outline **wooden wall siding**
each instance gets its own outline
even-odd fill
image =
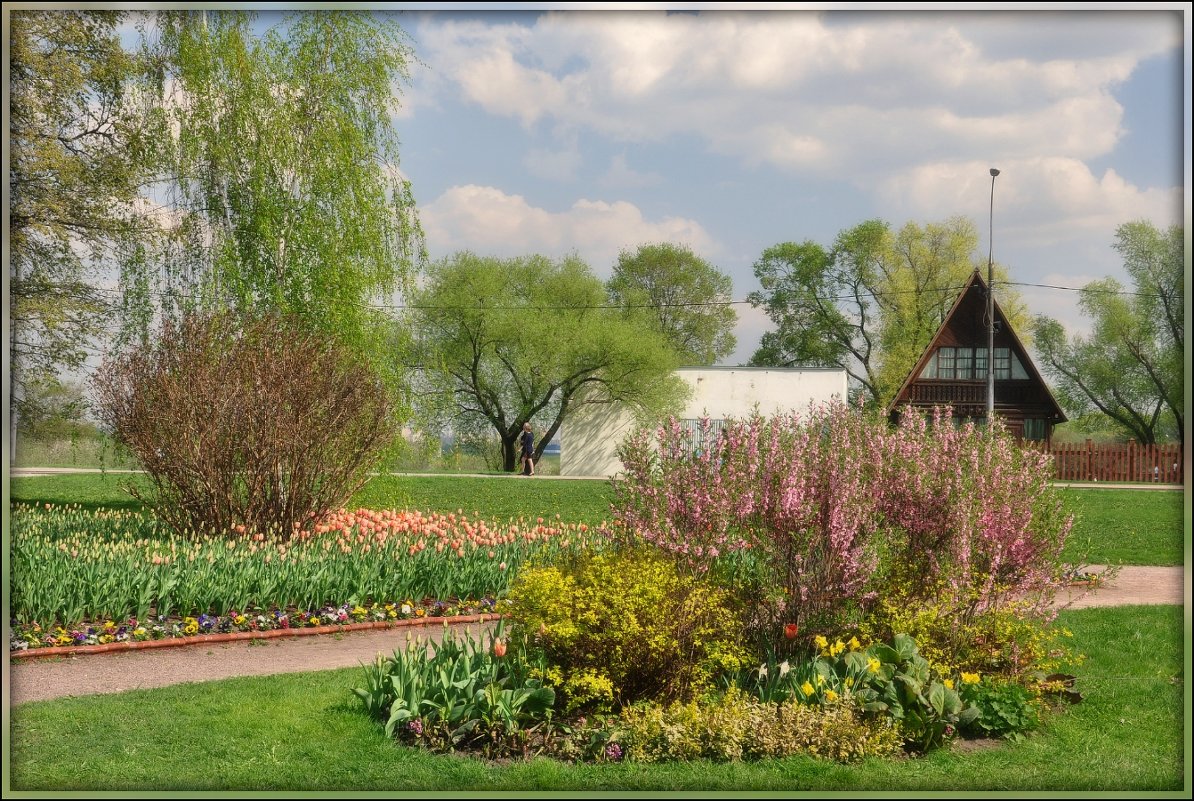
[[[1046,448],[1043,443],[1026,443],[1026,447],[1049,451],[1053,457],[1055,478],[1062,481],[1101,482],[1155,482],[1173,484],[1184,484],[1182,452],[1180,444],[1140,445],[1134,442],[1123,444],[1095,444],[1088,440],[1084,443],[1054,444]]]

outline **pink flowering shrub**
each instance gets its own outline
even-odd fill
[[[1048,485],[1048,456],[1018,448],[999,424],[988,430],[954,425],[948,411],[937,411],[931,421],[909,410],[894,429],[879,415],[839,404],[815,409],[806,416],[791,414],[729,421],[716,437],[704,422],[703,451],[690,453],[690,438],[675,419],[656,431],[635,433],[620,450],[626,477],[615,486],[615,517],[625,536],[653,544],[696,572],[733,569],[735,583],[747,582],[761,593],[755,625],[780,630],[779,621],[805,630],[848,624],[863,614],[879,594],[898,582],[904,597],[940,603],[943,594],[962,600],[977,614],[1015,597],[1033,594],[1042,610],[1058,573],[1060,552],[1070,527]]]
[[[899,425],[883,435],[884,477],[874,488],[879,513],[891,529],[892,564],[903,579],[916,588],[944,584],[952,595],[973,594],[978,612],[999,607],[1014,597],[1032,596],[1041,611],[1058,581],[1061,550],[1073,524],[1050,485],[1050,455],[1019,447],[998,421],[991,431],[978,428],[971,421],[955,426],[948,409],[935,411],[931,419],[914,413],[903,414]]]

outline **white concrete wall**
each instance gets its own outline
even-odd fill
[[[691,398],[680,418],[693,419],[707,416],[714,419],[742,418],[751,415],[757,403],[759,412],[765,416],[780,412],[794,411],[805,412],[811,403],[824,403],[847,398],[847,378],[845,370],[837,369],[715,368],[682,368],[676,372],[693,390]],[[634,426],[633,415],[620,405],[588,404],[580,403],[557,432],[561,450],[560,474],[567,476],[613,476],[622,469],[615,450]]]

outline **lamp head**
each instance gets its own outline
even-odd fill
[[[989,172],[992,177],[998,176],[1000,174],[1000,170],[995,168],[990,168]]]

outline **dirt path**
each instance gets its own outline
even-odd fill
[[[9,705],[68,696],[111,693],[191,682],[211,681],[240,676],[254,676],[353,667],[371,663],[379,653],[389,656],[406,645],[408,635],[438,641],[445,628],[442,623],[429,626],[271,639],[197,644],[148,650],[49,657],[9,659],[5,687]],[[473,624],[457,628],[470,630],[474,636],[495,624]]]
[[[5,687],[8,705],[68,696],[111,693],[190,682],[210,681],[239,676],[251,676],[352,667],[372,662],[378,653],[388,655],[405,645],[408,634],[438,639],[444,629],[442,623],[425,627],[275,639],[255,642],[213,643],[139,651],[63,657],[9,659]],[[1190,595],[1182,567],[1124,567],[1115,579],[1093,590],[1071,589],[1058,599],[1061,609],[1138,604],[1183,604]],[[493,624],[471,624],[473,634]],[[1102,571],[1101,566],[1091,566],[1092,571]]]

